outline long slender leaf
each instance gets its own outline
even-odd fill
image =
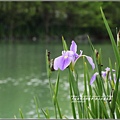
[[[101,111],[99,118],[104,118],[102,117],[103,115],[106,119],[111,117],[109,115],[109,114],[107,110],[106,100],[105,102],[103,99],[103,98],[99,99],[98,100],[100,109],[101,108],[102,108]],[[97,92],[96,89],[94,89],[97,97],[98,96],[99,96],[98,90]],[[98,112],[100,112],[99,109]],[[102,97],[101,95],[100,97]],[[101,114],[102,113],[104,114]]]
[[[113,94],[112,107],[112,113],[114,114],[115,109],[116,105],[116,102],[118,94],[118,89],[120,76],[120,69],[119,67],[117,79],[115,87],[115,90]]]
[[[118,76],[116,84],[115,89],[113,96],[112,105],[112,113],[115,119],[115,117],[114,113],[115,109],[117,96],[118,90],[119,79],[120,67],[120,57],[118,49],[113,36],[107,21],[103,12],[102,8],[100,8],[104,23],[108,32],[112,45],[114,52],[117,62],[119,70],[118,71]]]
[[[89,90],[88,89],[89,92],[88,97],[92,97],[91,98],[94,96],[94,92],[93,94],[92,89],[90,84],[90,80],[89,71],[87,65],[87,63],[85,66],[87,77],[88,82],[87,83]],[[97,111],[95,110],[94,101],[92,100],[90,100],[90,105],[88,105],[92,108],[91,109],[96,116],[97,112],[96,114]]]
[[[94,54],[95,49],[91,41],[89,36],[87,36],[88,38],[89,43],[91,48]]]
[[[40,114],[39,111],[38,102],[36,97],[34,97],[34,101],[36,106],[36,110],[38,117],[39,118],[40,118]]]
[[[71,84],[71,86],[73,90],[74,95],[78,98],[81,97],[79,95],[79,91],[77,83],[78,83],[76,80],[74,75],[72,74],[74,74],[72,70],[69,68],[69,73],[70,77],[69,75],[69,80]],[[83,112],[82,113],[83,110],[82,109],[81,102],[77,101],[77,105],[79,118],[82,118]]]
[[[116,113],[118,120],[120,117],[120,106],[117,102],[116,104]]]
[[[84,56],[83,58],[84,64],[83,62],[84,66],[84,84],[85,94],[87,97],[87,79],[86,81],[87,77],[86,64],[85,59],[84,61]],[[88,102],[87,100],[87,104],[88,106]]]
[[[89,108],[88,106],[88,110],[93,119],[97,118],[96,117],[93,112],[89,109]]]
[[[60,119],[62,119],[62,116],[60,108],[58,103],[58,99],[56,102],[57,106]]]
[[[59,83],[60,75],[60,71],[58,70],[57,80],[55,86],[54,94],[55,93],[54,95],[56,101],[58,93]]]
[[[70,90],[70,94],[71,104],[73,117],[75,120],[77,118],[76,114],[75,105],[73,99],[72,99],[74,96],[72,89],[71,81],[70,78],[71,80],[71,75],[69,73],[69,80]]]
[[[57,95],[58,97],[58,93],[59,83],[60,75],[60,71],[58,71],[57,80],[55,86],[54,99],[54,103],[55,107],[57,107],[60,119],[61,118],[62,120],[62,116],[58,102]]]
[[[19,108],[20,115],[23,120],[24,118],[23,113],[21,109]]]
[[[62,37],[63,49],[67,51],[68,49],[66,42],[63,36]]]
[[[50,118],[49,114],[47,110],[46,111],[42,109],[41,109],[46,118],[49,119]]]
[[[106,19],[103,11],[101,7],[100,8],[103,20],[105,25],[110,38],[114,52],[117,62],[119,65],[120,67],[120,57],[119,52],[117,46],[115,42],[115,40],[113,36],[110,28]]]

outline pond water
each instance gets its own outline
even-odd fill
[[[60,55],[62,50],[62,44],[47,44],[49,45],[43,44],[1,44],[0,47],[0,118],[13,118],[15,117],[20,118],[19,108],[21,109],[25,118],[37,118],[36,107],[34,101],[34,97],[38,98],[38,103],[40,111],[40,117],[43,118],[45,117],[41,111],[41,108],[45,110],[48,109],[51,116],[53,117],[54,113],[53,104],[51,100],[49,85],[49,83],[46,75],[45,54],[46,49],[48,49],[51,53],[51,57],[54,58]],[[62,114],[66,116],[66,117],[70,117],[71,115],[69,97],[69,86],[67,78],[67,70],[63,71],[65,72],[61,72],[59,95],[58,97],[60,106],[62,111]],[[96,48],[101,48],[102,50],[103,63],[104,67],[108,67],[108,58],[110,57],[114,64],[114,56],[112,48],[112,46],[108,44],[104,44],[106,45],[95,45]],[[79,60],[76,66],[79,71],[80,87],[81,93],[83,90],[83,69],[82,60]],[[91,49],[89,45],[78,45],[78,50],[82,49],[86,55],[91,55]],[[56,72],[53,72],[51,80],[54,84],[56,76]],[[92,75],[93,71],[92,70],[90,66],[90,71]]]

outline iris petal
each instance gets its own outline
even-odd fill
[[[90,81],[90,85],[93,85],[91,84],[95,81],[98,74],[98,72],[97,72],[95,73],[94,73]]]
[[[105,67],[106,72],[110,71],[110,68],[108,66],[106,69]]]
[[[75,54],[77,51],[77,46],[75,42],[73,40],[72,43],[70,47],[70,51],[73,51]]]
[[[101,74],[102,72],[102,76],[105,80],[106,75],[107,77],[106,71],[102,71]]]
[[[64,52],[63,55],[56,58],[55,57],[54,64],[54,69],[57,70],[59,69],[63,71],[63,70],[67,68],[73,60],[73,51],[66,51],[68,52]]]
[[[106,72],[110,71],[110,69],[111,68],[107,67],[105,68]],[[113,70],[112,68],[112,72],[115,72],[114,68]]]
[[[80,54],[79,55],[76,53],[74,53],[75,59],[74,60],[74,64],[82,55],[83,51],[81,50],[80,49]]]
[[[85,56],[92,67],[92,69],[95,69],[95,65],[92,58],[90,56],[86,56],[85,54]]]
[[[62,62],[60,62],[64,60],[62,60],[63,58],[63,56],[58,56],[60,57],[55,58],[54,63],[54,69],[57,70],[61,67],[59,66],[62,66]]]
[[[70,64],[71,62],[71,58],[68,57],[68,58],[62,60],[61,63],[63,65],[59,66],[59,67],[62,71],[67,68]]]

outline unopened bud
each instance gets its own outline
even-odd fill
[[[97,50],[95,48],[96,59],[98,59],[99,54]]]

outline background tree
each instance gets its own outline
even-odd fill
[[[100,6],[102,6],[110,26],[111,26],[114,35],[116,35],[116,27],[118,27],[119,29],[120,23],[120,18],[119,14],[120,8],[119,9],[120,3],[120,2],[115,2],[111,1],[107,2],[100,1],[102,2],[95,2],[77,1],[73,2],[69,1],[62,1],[60,2],[54,1],[48,2],[50,1],[36,1],[24,2],[11,1],[9,2],[0,2],[0,40],[3,41],[7,40],[8,41],[28,41],[33,40],[33,36],[34,37],[39,41],[44,41],[49,38],[49,41],[54,40],[61,38],[62,34],[67,39],[74,39],[76,36],[81,35],[86,33],[91,35],[95,37],[98,42],[102,40],[107,38],[107,33],[101,17],[100,10]]]

